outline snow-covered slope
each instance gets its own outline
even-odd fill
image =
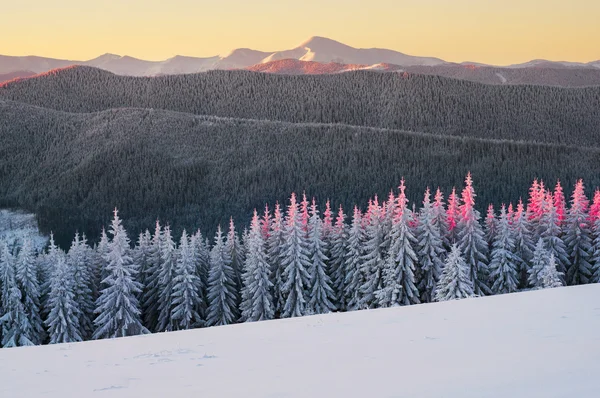
[[[581,286],[407,307],[290,319],[85,343],[0,350],[0,396],[61,398],[78,397],[306,397],[440,397],[451,398],[512,397],[598,397],[596,375],[600,365],[600,285]]]
[[[31,239],[35,248],[39,250],[43,249],[46,245],[49,238],[40,233],[35,214],[12,210],[0,209],[0,241],[6,242],[11,246],[21,246],[25,238]]]
[[[357,49],[333,40],[316,36],[311,38],[293,50],[284,52],[276,53],[264,61],[266,62],[279,59],[292,58],[304,61],[309,61],[327,63],[332,62],[346,64],[354,64],[371,65],[381,63],[386,63],[404,66],[417,65],[436,65],[446,63],[442,60],[437,58],[411,56],[395,51],[384,49],[375,48],[367,49]]]

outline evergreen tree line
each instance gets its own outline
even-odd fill
[[[376,195],[364,210],[355,207],[349,216],[340,205],[335,215],[328,201],[322,215],[315,201],[292,194],[285,210],[277,203],[272,210],[268,205],[260,216],[255,209],[250,225],[239,235],[232,220],[226,233],[219,226],[212,242],[198,231],[190,235],[184,230],[177,244],[169,226],[157,222],[153,232],[144,231],[133,247],[116,209],[108,231],[102,230],[100,241],[93,248],[77,233],[67,253],[56,246],[52,237],[48,249],[37,254],[27,239],[19,249],[0,243],[1,341],[3,347],[81,341],[309,315],[407,305],[544,288],[600,282],[600,190],[595,191],[592,203],[586,196],[582,179],[576,183],[568,205],[560,181],[552,190],[536,179],[531,186],[527,203],[502,205],[497,212],[491,205],[483,218],[475,206],[475,194],[470,173],[460,194],[454,188],[446,201],[439,187],[433,195],[427,188],[420,207],[409,205],[404,182],[382,202]]]
[[[117,76],[109,72],[89,67],[74,67],[35,78],[12,82],[0,87],[0,98],[68,112],[93,112],[126,107],[169,110],[194,114],[300,123],[335,123],[470,137],[533,141],[559,144],[597,146],[596,134],[600,119],[600,87],[570,88],[523,85],[489,85],[437,76],[361,71],[324,75],[283,75],[256,73],[245,71],[211,71],[205,73],[148,77]]]
[[[170,221],[175,236],[180,237],[184,228],[192,232],[199,224],[205,236],[214,236],[218,224],[225,225],[231,215],[239,228],[249,224],[251,216],[248,210],[276,202],[285,203],[289,192],[300,192],[307,186],[311,197],[328,198],[347,209],[367,201],[374,193],[382,197],[404,176],[408,183],[407,195],[411,202],[421,202],[421,188],[426,185],[440,187],[445,192],[461,184],[468,169],[478,181],[478,210],[485,213],[487,203],[516,202],[534,178],[558,179],[572,188],[577,178],[582,178],[591,186],[600,186],[600,152],[599,148],[488,140],[339,125],[304,124],[220,118],[146,109],[120,109],[91,114],[66,113],[0,100],[0,208],[17,208],[36,214],[41,230],[48,235],[52,230],[57,246],[68,249],[76,231],[87,236],[89,243],[98,244],[102,227],[109,224],[113,207],[119,208],[130,236],[135,236],[147,229],[153,229],[156,218]]]

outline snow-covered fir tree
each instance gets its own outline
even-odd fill
[[[519,284],[519,288],[523,289],[528,286],[529,270],[529,265],[533,256],[533,248],[532,235],[525,211],[523,203],[520,199],[516,210],[513,215],[511,226],[515,244],[515,251],[516,261],[518,262]]]
[[[283,270],[282,278],[284,283],[281,289],[285,301],[282,310],[282,317],[298,317],[306,314],[307,298],[307,291],[310,281],[310,276],[308,272],[310,265],[310,255],[307,228],[309,222],[304,220],[307,216],[302,209],[298,209],[295,194],[292,194],[287,211],[285,222],[283,229],[283,244],[281,248],[281,258]]]
[[[566,249],[566,246],[562,238],[562,230],[558,221],[558,215],[551,196],[549,194],[543,202],[545,210],[538,224],[539,236],[543,238],[545,247],[549,254],[553,254],[556,260],[559,273],[565,274],[569,264],[569,260]]]
[[[48,297],[51,288],[50,285],[54,270],[57,265],[59,256],[63,256],[65,254],[56,246],[53,233],[50,233],[48,248],[47,249],[47,253],[42,252],[38,258],[38,272],[40,284],[40,298],[41,312],[44,320],[48,315]]]
[[[435,301],[446,301],[471,297],[475,295],[474,292],[473,282],[470,276],[470,269],[461,254],[460,248],[454,243],[446,260],[436,292]]]
[[[48,299],[49,314],[45,322],[48,329],[50,344],[54,344],[78,342],[83,340],[80,330],[81,330],[78,313],[78,304],[75,299],[72,270],[66,263],[65,259],[62,257],[58,257],[50,285],[51,287]]]
[[[557,211],[559,225],[562,226],[566,220],[566,202],[564,192],[560,180],[558,180],[553,193],[553,202],[555,207]]]
[[[488,286],[487,251],[487,245],[482,227],[479,222],[480,218],[480,214],[475,208],[475,192],[472,185],[472,181],[470,173],[466,176],[465,187],[462,192],[462,204],[460,207],[460,219],[457,228],[459,229],[458,238],[459,247],[464,258],[469,268],[469,274],[474,286],[474,293],[477,295],[485,295],[491,292]]]
[[[491,250],[491,248],[495,239],[497,228],[497,222],[493,204],[489,204],[485,220],[485,238],[488,244],[488,246]]]
[[[142,324],[140,307],[136,296],[141,292],[142,285],[136,279],[138,272],[138,267],[133,262],[130,251],[129,239],[118,215],[118,211],[115,209],[110,231],[112,239],[108,246],[108,252],[106,258],[108,275],[102,282],[103,288],[97,301],[96,311],[98,315],[94,322],[96,329],[93,335],[94,339],[122,337],[150,333]]]
[[[164,229],[160,246],[160,269],[158,277],[159,293],[159,304],[158,308],[159,312],[158,319],[157,332],[170,331],[174,330],[174,323],[171,317],[174,308],[173,297],[177,263],[177,254],[176,245],[172,236],[170,226],[167,225]]]
[[[150,262],[151,254],[151,248],[152,236],[147,229],[139,234],[137,244],[133,252],[133,262],[139,266],[139,277],[138,279],[142,286],[146,286],[147,282],[146,279],[148,275],[148,271],[151,266]],[[140,299],[142,295],[144,294],[140,294]]]
[[[348,237],[345,248],[345,267],[344,294],[348,310],[355,310],[360,309],[360,305],[362,301],[361,287],[366,281],[366,276],[361,269],[363,233],[362,224],[362,217],[359,209],[355,205],[353,213],[352,222],[348,232]]]
[[[340,206],[331,234],[329,255],[332,279],[332,287],[334,291],[335,299],[339,311],[346,310],[347,306],[345,281],[346,279],[346,264],[345,253],[348,231],[348,227],[345,222],[346,216],[344,213],[342,206]]]
[[[539,238],[536,244],[531,262],[531,266],[528,271],[529,275],[528,280],[529,286],[533,288],[543,288],[543,283],[542,279],[544,270],[547,266],[549,262],[550,255],[548,251],[545,246],[543,238]]]
[[[428,188],[424,194],[423,206],[419,213],[419,221],[416,236],[417,240],[418,262],[418,289],[420,293],[420,300],[425,303],[434,301],[437,284],[440,278],[446,256],[446,252],[439,227],[441,223],[435,218],[440,216],[440,212],[432,205],[430,198],[430,192]]]
[[[31,327],[31,333],[28,337],[33,344],[40,344],[43,342],[45,335],[41,314],[40,303],[40,287],[38,279],[38,271],[36,259],[36,254],[31,239],[25,238],[17,259],[16,278],[18,285],[21,290],[23,307],[27,318]]]
[[[567,217],[564,223],[564,240],[569,256],[570,263],[567,268],[566,281],[568,285],[577,285],[590,283],[593,271],[590,262],[592,243],[592,233],[587,212],[589,205],[589,201],[585,194],[583,181],[579,180],[576,184],[572,196],[571,205],[569,209]]]
[[[492,293],[497,294],[511,293],[517,291],[519,282],[519,276],[518,271],[519,267],[515,252],[515,243],[504,204],[501,209],[500,216],[497,225],[497,229],[495,234],[489,267],[490,271],[490,280],[492,284]]]
[[[335,310],[334,301],[334,292],[331,286],[331,281],[326,264],[329,260],[325,253],[326,245],[323,239],[323,222],[319,216],[319,214],[314,198],[310,210],[310,215],[308,227],[308,233],[309,257],[310,261],[309,270],[310,279],[308,289],[308,300],[307,313],[314,314],[323,314]]]
[[[105,228],[102,228],[101,237],[96,249],[96,254],[94,257],[94,262],[93,267],[95,275],[95,279],[100,282],[105,279],[108,275],[106,256],[108,255],[109,248],[108,250],[109,239],[107,234]]]
[[[446,237],[449,245],[453,245],[454,243],[458,243],[459,238],[459,234],[460,208],[460,201],[456,192],[454,187],[448,199],[448,204],[446,212],[447,232]]]
[[[247,239],[247,246],[248,250],[246,255],[243,278],[244,282],[242,297],[242,319],[245,321],[259,321],[273,319],[275,315],[273,305],[272,288],[272,284],[270,280],[271,271],[271,267],[268,263],[268,258],[265,247],[264,234],[255,209]]]
[[[438,230],[440,231],[440,235],[444,244],[446,251],[450,249],[449,232],[449,227],[448,222],[447,215],[444,203],[444,197],[442,192],[440,188],[438,187],[435,194],[433,203],[432,208],[433,217],[432,222],[437,225]]]
[[[73,290],[78,308],[77,313],[79,320],[80,333],[84,339],[90,338],[94,331],[94,312],[96,307],[95,300],[93,293],[96,289],[92,284],[94,279],[87,249],[87,242],[76,233],[67,256],[67,265],[73,278]]]
[[[596,189],[594,196],[593,203],[590,208],[589,217],[589,222],[592,226],[593,240],[591,251],[592,255],[590,261],[592,268],[592,283],[600,283],[600,190]]]
[[[180,240],[179,251],[173,280],[172,307],[170,316],[174,330],[184,330],[202,326],[202,320],[198,310],[203,307],[200,294],[201,282],[197,273],[197,269],[194,256],[194,249],[191,245],[186,231],[184,230]]]
[[[407,206],[404,179],[399,187],[400,191],[392,225],[390,249],[386,255],[383,272],[382,288],[376,292],[379,307],[416,304],[420,302],[415,279],[415,268],[417,261],[417,256],[415,250],[417,243],[409,225],[413,218]]]
[[[155,225],[155,230],[150,244],[148,256],[148,265],[143,279],[146,283],[143,287],[141,303],[142,303],[144,323],[148,329],[154,332],[158,331],[158,324],[161,286],[159,282],[162,262],[161,257],[161,247],[163,239],[163,231],[158,219]]]
[[[226,245],[231,261],[231,266],[234,271],[234,278],[236,289],[239,293],[242,287],[242,278],[244,259],[244,250],[237,233],[236,232],[235,225],[232,217],[230,218],[228,234],[226,240]],[[235,305],[239,307],[239,301]]]
[[[535,178],[529,191],[529,196],[527,208],[527,219],[531,226],[531,230],[537,241],[537,237],[540,233],[540,225],[544,214],[547,210],[546,198],[547,194],[543,181],[539,182]]]
[[[230,253],[226,246],[220,226],[219,225],[215,238],[215,243],[210,254],[210,267],[208,284],[208,295],[207,297],[209,302],[206,322],[207,326],[217,326],[231,324],[238,320],[238,311],[236,307],[237,300],[237,292],[235,288],[235,275],[231,263]]]
[[[275,206],[274,214],[271,222],[269,234],[266,243],[266,247],[268,262],[271,267],[270,279],[273,286],[273,306],[276,318],[283,313],[283,309],[285,301],[282,290],[283,283],[282,249],[284,244],[283,225],[283,217],[278,201]]]
[[[563,285],[561,276],[556,267],[556,262],[554,257],[555,256],[551,254],[547,263],[540,276],[541,276],[542,288],[552,288],[564,286]]]
[[[383,271],[385,263],[384,258],[384,254],[381,249],[384,237],[383,233],[381,213],[381,207],[379,206],[377,196],[371,203],[367,213],[363,219],[367,217],[364,238],[364,243],[358,272],[363,273],[364,281],[360,287],[361,293],[361,299],[358,304],[357,309],[375,308],[378,304],[376,294],[383,286]]]
[[[33,345],[34,335],[33,329],[22,302],[22,294],[17,282],[15,264],[16,261],[10,252],[7,244],[0,242],[0,280],[2,311],[0,314],[1,340],[2,347],[12,347]]]
[[[202,320],[206,319],[206,313],[208,302],[207,298],[208,282],[208,276],[210,268],[210,249],[205,239],[199,229],[190,239],[190,244],[194,257],[194,262],[196,269],[196,274],[199,279],[199,292],[198,290],[200,307],[197,310]]]

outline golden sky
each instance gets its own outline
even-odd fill
[[[600,59],[600,0],[293,0],[2,0],[0,7],[0,55],[34,55],[81,60],[93,58],[107,52],[153,60],[165,59],[174,55],[205,56],[224,54],[235,48],[244,47],[267,51],[290,49],[315,35],[328,37],[356,47],[377,47],[394,49],[411,55],[434,56],[450,61],[474,61],[500,65],[522,62],[537,58],[586,62]]]

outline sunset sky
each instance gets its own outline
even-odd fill
[[[81,60],[93,58],[107,52],[153,60],[165,59],[174,55],[205,56],[225,54],[234,48],[243,47],[271,51],[293,48],[313,35],[325,36],[355,47],[378,47],[394,49],[411,55],[434,56],[450,61],[475,61],[501,65],[522,62],[537,58],[585,62],[600,59],[600,0],[381,0],[375,1],[355,0],[116,0],[9,0],[1,5],[0,55],[34,55]]]

